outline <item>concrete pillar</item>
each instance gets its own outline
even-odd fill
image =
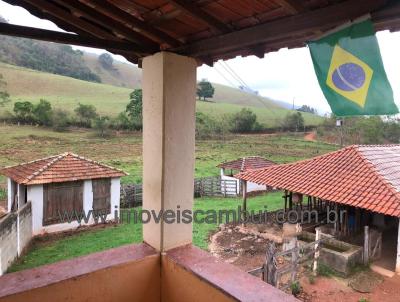
[[[153,218],[147,223],[149,211],[153,211],[157,214],[162,210],[166,218],[171,222],[173,213],[177,214],[178,205],[181,213],[185,210],[192,210],[193,196],[195,136],[196,65],[196,61],[194,59],[166,52],[161,52],[148,57],[143,60],[143,151],[143,209],[146,213],[142,216],[144,220],[143,231],[144,241],[160,251],[165,251],[178,246],[192,242],[192,223],[177,222],[177,218],[171,223],[166,223],[166,219],[157,223]]]
[[[396,266],[395,270],[397,274],[400,274],[400,218],[399,220],[398,227],[398,231],[397,248],[397,253],[396,262]]]

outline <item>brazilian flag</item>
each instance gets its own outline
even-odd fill
[[[399,112],[397,107],[394,102],[393,92],[385,72],[377,40],[370,20],[366,20],[358,23],[353,24],[345,28],[323,37],[319,40],[308,43],[313,62],[314,67],[320,86],[334,114],[338,116],[371,115],[384,115],[395,114]]]

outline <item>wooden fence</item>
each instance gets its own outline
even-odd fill
[[[237,180],[221,180],[221,177],[217,176],[218,177],[212,177],[198,178],[194,180],[194,191],[195,197],[212,196],[234,197],[237,196]]]
[[[263,266],[247,272],[253,275],[257,275],[261,274],[262,280],[282,290],[285,290],[291,286],[294,282],[298,281],[298,274],[300,267],[308,262],[312,264],[311,267],[315,275],[318,267],[318,260],[322,242],[327,239],[320,239],[321,232],[317,230],[316,241],[299,246],[296,236],[294,239],[294,247],[285,251],[280,251],[276,248],[274,243],[270,243],[267,248],[266,259]]]
[[[143,197],[143,193],[142,184],[130,184],[124,185],[125,184],[121,185],[121,208],[131,208],[136,207],[142,205]]]
[[[218,176],[214,177],[196,178],[194,181],[194,197],[212,196],[229,197],[236,197],[237,187],[237,181],[233,180],[223,180]],[[142,205],[143,193],[142,184],[121,184],[121,208],[129,208],[136,207]]]

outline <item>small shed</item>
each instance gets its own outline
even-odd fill
[[[256,156],[250,156],[248,157],[239,158],[235,160],[222,163],[216,166],[220,168],[221,183],[221,187],[223,186],[226,180],[233,180],[237,182],[236,189],[237,190],[236,195],[240,193],[240,180],[234,177],[234,173],[243,172],[255,169],[265,168],[277,164],[274,162],[269,160],[262,157]],[[267,190],[268,186],[256,184],[258,183],[248,182],[247,185],[247,192],[260,191]]]
[[[120,197],[120,178],[128,174],[122,171],[69,152],[1,169],[0,173],[7,177],[8,187],[8,193],[7,212],[14,212],[30,201],[32,206],[32,231],[33,235],[49,232],[56,232],[75,228],[82,224],[94,224],[96,219],[93,214],[100,215],[102,220],[110,221],[114,219],[115,213],[119,215]],[[67,222],[67,215],[74,218],[78,215],[89,217],[89,213],[91,218],[79,222],[75,219],[71,222]]]
[[[325,217],[332,216],[339,218],[333,223],[321,224],[328,233],[353,242],[358,238],[364,238],[366,227],[372,231],[368,234],[380,234],[374,245],[371,238],[368,248],[364,248],[367,252],[367,258],[375,260],[374,265],[387,270],[400,272],[400,145],[352,145],[334,152],[329,153],[309,159],[287,164],[276,165],[262,169],[247,171],[235,176],[243,181],[272,186],[284,190],[284,206],[285,212],[295,211],[299,209],[317,211],[319,216]]]

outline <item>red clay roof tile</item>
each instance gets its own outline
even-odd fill
[[[252,157],[245,157],[230,161],[219,164],[217,167],[227,169],[237,170],[242,172],[247,170],[263,168],[273,165],[277,164],[276,163],[266,159],[262,157],[254,156],[250,156]]]
[[[28,185],[74,181],[88,179],[119,177],[127,175],[125,172],[85,158],[72,153],[64,153],[59,155],[49,157],[18,165],[1,169],[0,173],[12,179],[18,183]]]
[[[358,146],[354,145],[346,148],[310,159],[288,164],[274,165],[263,168],[241,172],[235,176],[240,179],[291,191],[349,205],[356,205],[361,208],[370,209],[383,214],[400,216],[400,145],[390,145]]]

